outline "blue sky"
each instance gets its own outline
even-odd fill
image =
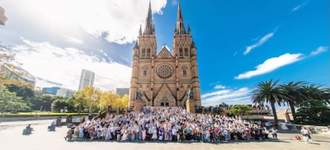
[[[235,104],[242,103],[250,103],[249,94],[258,82],[273,79],[280,79],[280,83],[286,83],[292,81],[306,81],[312,83],[319,83],[329,88],[329,0],[297,0],[293,1],[281,0],[210,0],[206,2],[191,0],[180,0],[186,30],[189,23],[197,49],[199,72],[203,105],[213,105],[222,102]],[[37,86],[61,86],[77,90],[81,69],[89,69],[96,73],[95,85],[104,90],[108,90],[120,87],[129,87],[129,80],[131,72],[131,64],[132,48],[138,34],[139,26],[144,24],[147,14],[148,0],[127,0],[113,1],[99,0],[91,2],[86,0],[77,1],[51,0],[44,2],[40,0],[32,0],[28,2],[22,0],[8,1],[0,1],[0,6],[6,10],[6,15],[9,20],[5,26],[0,26],[0,39],[5,45],[10,45],[17,54],[17,60],[23,63],[22,67],[38,78]],[[177,0],[151,0],[158,48],[158,52],[165,43],[171,50],[174,33],[174,26],[176,21],[177,5]]]

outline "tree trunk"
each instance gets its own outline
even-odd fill
[[[272,110],[274,117],[274,122],[273,126],[276,128],[277,128],[278,122],[277,113],[276,112],[275,103],[274,102],[270,102],[272,109]]]
[[[81,103],[79,103],[78,114],[80,114],[81,110]]]
[[[295,110],[294,105],[292,101],[289,101],[289,103],[291,111],[293,118],[294,121],[296,117],[295,114]]]

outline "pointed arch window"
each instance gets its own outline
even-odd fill
[[[187,66],[184,66],[182,67],[183,75],[184,76],[188,75],[187,74],[187,68],[188,70]]]
[[[183,49],[181,48],[179,48],[179,56],[183,56]]]
[[[148,48],[147,51],[147,58],[150,58],[150,48]]]
[[[188,48],[185,48],[184,51],[185,56],[188,56]]]
[[[142,53],[141,56],[142,54],[141,58],[145,58],[145,49],[142,49]]]
[[[148,68],[145,66],[142,68],[143,72],[143,76],[147,76],[147,72]]]

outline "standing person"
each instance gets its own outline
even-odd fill
[[[223,132],[225,139],[225,141],[228,141],[229,139],[229,133],[226,127]]]
[[[116,133],[117,141],[120,141],[121,136],[121,132],[120,127],[117,127]]]
[[[136,134],[136,130],[134,129],[132,129],[131,132],[131,141],[134,141],[136,137],[135,138]]]
[[[151,131],[152,135],[151,139],[153,140],[151,141],[156,140],[157,140],[157,131],[156,127],[153,127]]]
[[[311,137],[310,134],[311,134],[310,130],[306,129],[306,127],[302,127],[302,128],[301,132],[303,136],[307,136],[311,141]]]
[[[268,137],[269,131],[266,126],[265,128],[264,126],[264,130],[263,131],[265,140],[267,140],[268,142],[269,138]]]
[[[202,133],[201,127],[198,127],[198,134],[197,139],[198,137],[198,142],[200,142],[201,141]]]
[[[162,141],[163,139],[163,130],[162,126],[159,130],[159,141]]]
[[[191,131],[190,126],[186,128],[187,132],[186,140],[190,141],[191,139]]]
[[[276,130],[273,126],[272,131],[272,135],[273,139],[277,139],[277,128]]]
[[[110,140],[111,138],[111,129],[110,125],[107,129],[105,126],[105,133],[106,131],[105,136],[105,140]]]
[[[177,131],[175,126],[172,130],[172,141],[175,142],[177,141]]]
[[[79,125],[79,140],[82,140],[84,136],[84,126],[83,125]]]
[[[146,128],[143,128],[142,133],[142,140],[145,141],[146,135]]]
[[[192,131],[194,132],[192,132],[193,134],[193,140],[196,141],[197,141],[197,136],[198,132],[195,126]]]
[[[93,139],[93,138],[95,127],[93,124],[89,129],[89,136],[92,141]]]
[[[116,140],[116,127],[115,129],[114,124],[113,126],[112,123],[110,128],[112,140]]]
[[[183,134],[182,139],[185,140],[187,140],[187,131],[186,127],[182,130]]]
[[[179,128],[178,132],[179,130],[179,135],[180,139],[177,140],[182,141],[183,141],[184,137],[183,136],[183,129],[182,125],[181,128]]]

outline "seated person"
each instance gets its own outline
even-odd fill
[[[54,130],[56,125],[55,121],[52,121],[51,125],[47,127],[49,128],[47,129],[51,129]]]
[[[26,130],[28,130],[33,131],[33,127],[32,129],[31,124],[28,124],[27,128],[26,126]]]

